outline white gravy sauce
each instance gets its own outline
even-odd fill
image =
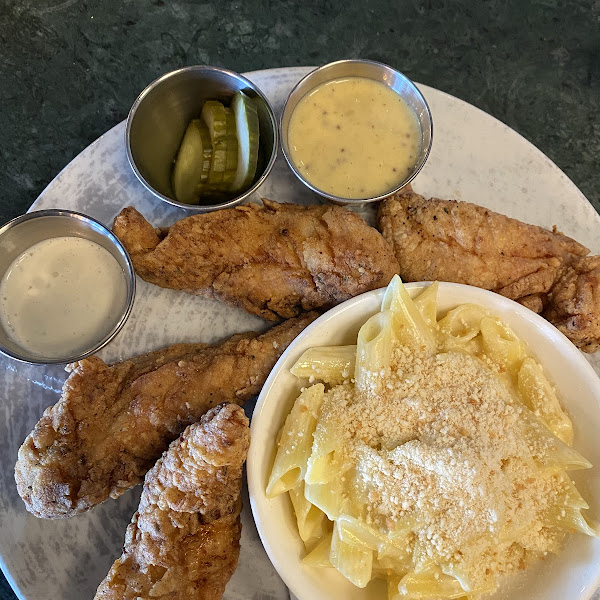
[[[13,341],[28,351],[49,358],[57,358],[75,354],[84,351],[106,336],[113,329],[126,301],[127,291],[125,278],[118,262],[107,250],[95,242],[75,237],[58,237],[39,242],[29,248],[13,261],[0,283],[0,319],[5,330]]]

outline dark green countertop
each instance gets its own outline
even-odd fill
[[[0,10],[0,224],[24,212],[60,170],[97,137],[125,118],[132,103],[146,84],[167,71],[189,64],[215,64],[241,72],[270,67],[321,64],[340,58],[366,57],[394,65],[413,79],[466,100],[511,126],[543,151],[573,180],[600,212],[600,6],[596,0],[496,0],[485,2],[474,0],[375,0],[360,3],[208,0],[202,3],[182,0],[2,0]],[[15,598],[0,576],[0,600]]]
[[[74,157],[101,134],[125,118],[132,103],[144,86],[164,72],[189,64],[215,64],[242,71],[279,66],[321,64],[338,58],[359,57],[377,59],[395,66],[414,79],[464,99],[505,122],[541,149],[571,178],[598,210],[600,205],[600,10],[595,0],[490,1],[458,0],[436,2],[412,0],[380,0],[361,3],[234,1],[209,2],[118,0],[4,0],[0,9],[0,190],[0,223],[24,212],[50,181]]]

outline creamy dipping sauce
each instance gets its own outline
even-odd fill
[[[393,90],[383,83],[362,77],[349,77],[324,83],[314,89],[299,101],[290,118],[288,130],[288,145],[292,162],[304,178],[321,191],[343,198],[369,198],[384,194],[398,187],[414,168],[420,149],[420,132],[416,115],[403,99]]]
[[[30,247],[13,261],[0,282],[0,319],[6,332],[13,341],[29,352],[51,359],[70,356],[85,351],[111,332],[127,300],[127,286],[121,267],[110,252],[95,242],[75,237],[58,237],[42,241]]]

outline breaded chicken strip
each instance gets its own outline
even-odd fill
[[[542,315],[551,322],[577,346],[584,351],[590,353],[600,349],[600,256],[588,256],[574,261],[565,268],[550,291]]]
[[[152,469],[146,475],[139,507],[127,529],[122,556],[114,562],[107,576],[97,590],[94,600],[219,600],[237,565],[240,546],[241,523],[240,519],[242,470],[250,442],[248,420],[241,408],[234,404],[223,404],[212,409],[197,423],[189,426],[178,440],[174,441]]]
[[[65,383],[61,400],[48,409],[20,448],[15,473],[17,488],[29,511],[42,518],[67,518],[87,510],[111,497],[115,498],[139,483],[171,441],[189,424],[195,422],[208,410],[218,404],[233,399],[240,405],[258,393],[276,361],[292,340],[318,315],[314,312],[284,322],[261,335],[253,333],[237,335],[218,345],[179,344],[110,366],[97,357],[87,358],[66,367],[71,373]]]
[[[600,347],[600,266],[598,257],[585,257],[590,251],[574,240],[560,233],[524,223],[470,203],[426,198],[407,188],[381,203],[379,210],[379,226],[386,240],[391,244],[400,265],[400,276],[406,281],[438,280],[467,284],[494,291],[519,302],[548,319],[584,351],[593,352]]]
[[[397,264],[392,252],[379,233],[356,214],[338,206],[304,206],[276,203],[264,199],[264,206],[253,204],[188,217],[176,222],[172,227],[155,230],[133,207],[125,208],[116,218],[113,229],[130,254],[136,271],[144,280],[163,287],[183,290],[201,296],[218,298],[268,320],[275,320],[296,316],[303,310],[330,307],[358,294],[387,285],[397,270]]]

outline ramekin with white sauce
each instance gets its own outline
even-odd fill
[[[16,218],[0,228],[0,352],[19,361],[37,364],[59,364],[77,361],[96,352],[111,341],[124,325],[132,309],[135,293],[135,274],[129,256],[119,241],[109,229],[91,217],[72,211],[53,209],[29,213]]]

